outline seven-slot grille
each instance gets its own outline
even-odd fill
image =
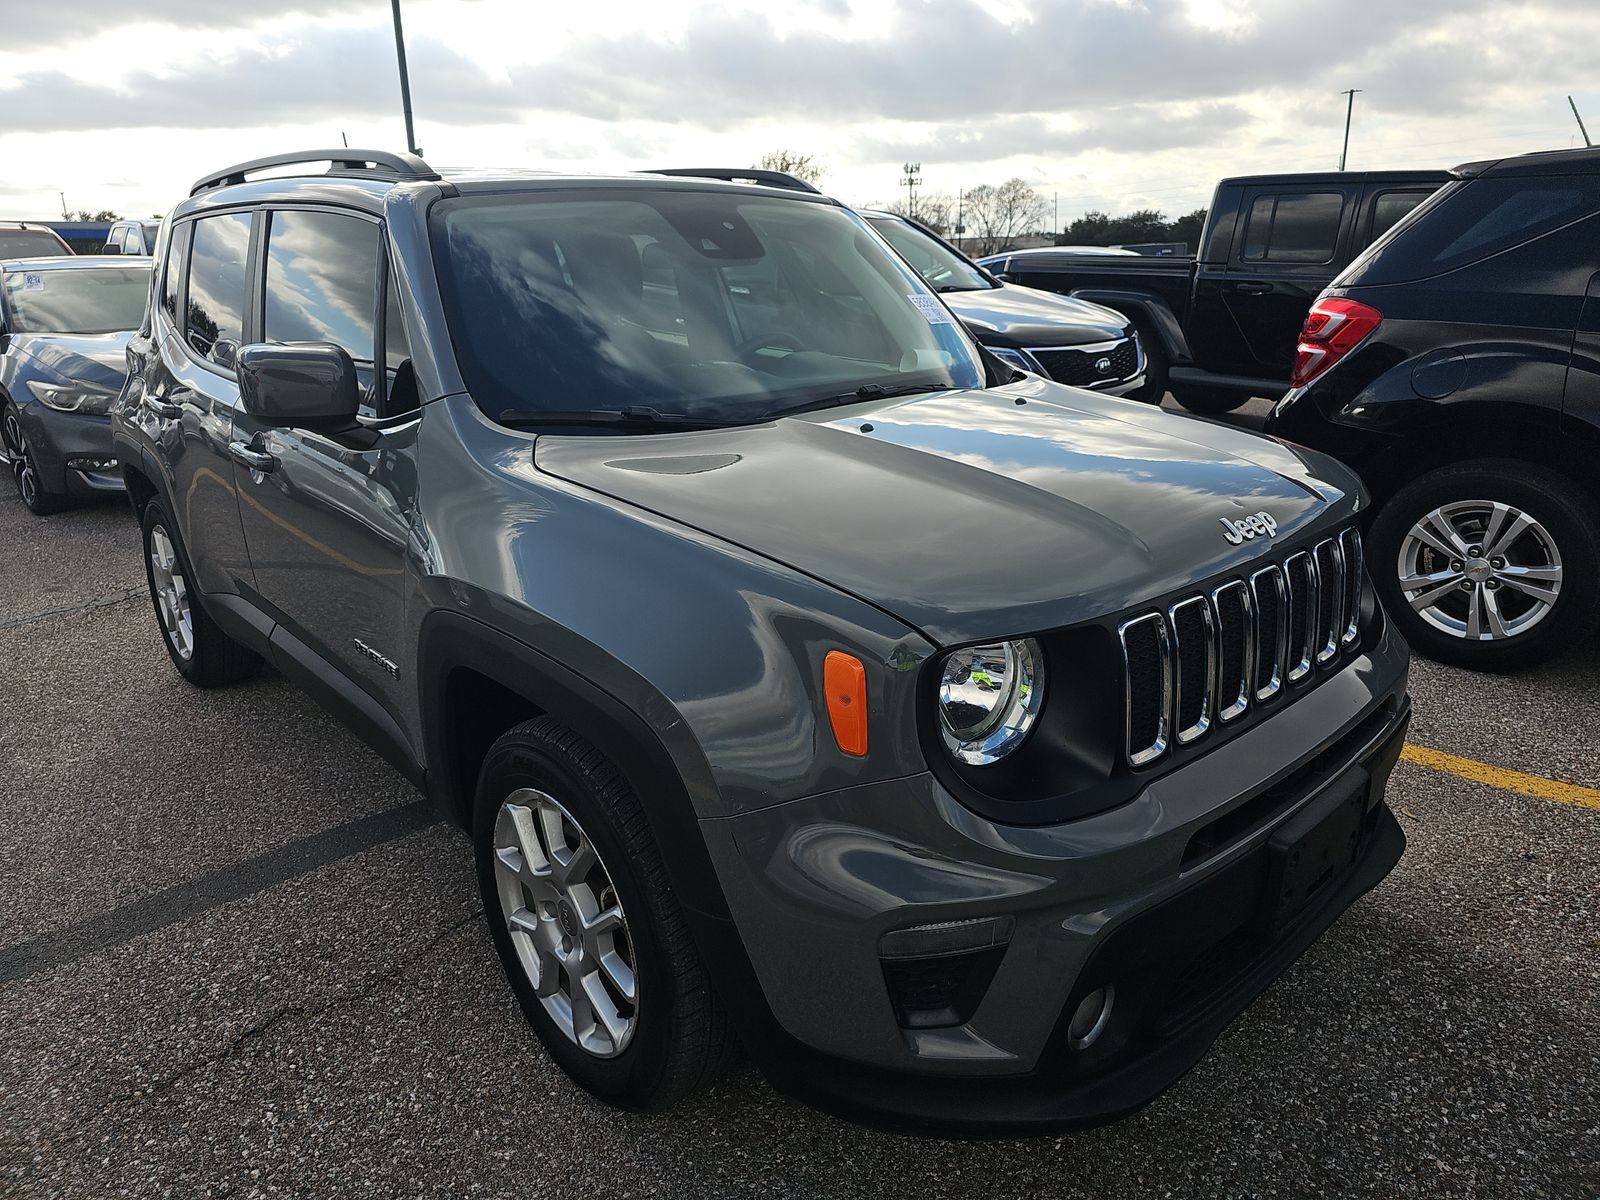
[[[1353,528],[1203,592],[1181,597],[1162,610],[1143,613],[1123,622],[1118,629],[1124,663],[1126,760],[1139,768],[1160,759],[1173,745],[1186,746],[1245,715],[1252,706],[1270,703],[1290,686],[1306,681],[1321,667],[1332,665],[1360,639],[1361,551],[1359,532]]]

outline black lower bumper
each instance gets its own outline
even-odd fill
[[[1111,931],[1088,963],[1058,1021],[1056,1034],[1035,1068],[1026,1074],[991,1077],[955,1077],[897,1072],[841,1061],[803,1046],[773,1026],[743,1032],[775,1087],[826,1110],[875,1126],[934,1136],[995,1137],[1057,1132],[1105,1123],[1143,1107],[1195,1065],[1227,1026],[1361,896],[1383,879],[1403,855],[1406,839],[1382,796],[1403,742],[1410,710],[1388,712],[1381,734],[1367,742],[1357,757],[1329,763],[1306,779],[1295,813],[1329,812],[1330,822],[1348,819],[1353,857],[1286,913],[1280,890],[1287,847],[1276,845],[1281,835],[1257,837],[1249,849]],[[1094,1045],[1077,1050],[1066,1031],[1077,1000],[1108,983],[1115,987],[1114,1022]],[[1356,815],[1337,816],[1340,801],[1358,795]]]

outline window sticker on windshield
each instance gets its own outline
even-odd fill
[[[953,324],[950,314],[940,302],[933,296],[921,293],[909,294],[908,298],[923,315],[930,325],[947,324]]]
[[[41,273],[25,273],[23,277],[23,291],[39,291],[44,289],[44,275]]]

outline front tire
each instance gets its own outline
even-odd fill
[[[151,500],[144,509],[142,524],[147,582],[163,642],[175,667],[188,682],[200,687],[215,687],[248,679],[258,672],[263,661],[257,654],[234,640],[211,620],[199,601],[194,574],[171,521],[159,500]]]
[[[634,1110],[663,1111],[713,1077],[725,1062],[731,1038],[725,1017],[691,937],[638,798],[621,774],[598,750],[551,718],[542,717],[513,728],[491,746],[481,770],[475,809],[475,853],[485,916],[512,989],[549,1055],[575,1082],[609,1104]]]
[[[46,491],[31,448],[27,441],[20,415],[14,404],[8,403],[0,417],[0,432],[12,469],[14,485],[22,502],[36,516],[50,515],[67,507],[67,497]]]
[[[1405,487],[1382,507],[1370,531],[1368,563],[1381,600],[1409,642],[1422,654],[1444,663],[1481,671],[1509,671],[1533,665],[1590,636],[1600,618],[1600,520],[1591,499],[1564,475],[1528,463],[1485,459],[1435,470]]]

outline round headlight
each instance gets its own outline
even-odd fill
[[[954,651],[943,662],[938,701],[942,737],[948,750],[963,763],[980,766],[994,763],[1019,747],[1034,726],[1043,701],[1043,654],[1037,642],[1030,639],[969,647]]]

